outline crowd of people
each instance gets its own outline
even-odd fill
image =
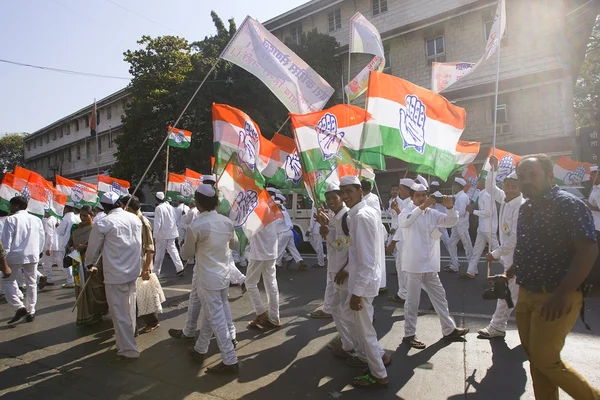
[[[588,201],[583,201],[553,185],[552,161],[544,155],[524,157],[499,188],[492,173],[468,195],[463,178],[454,178],[454,196],[441,195],[438,182],[403,177],[393,190],[388,212],[392,216],[389,234],[383,223],[381,201],[371,190],[371,183],[349,175],[329,184],[325,192],[326,204],[313,207],[310,227],[306,233],[317,254],[317,266],[327,267],[324,307],[311,315],[316,318],[332,318],[339,335],[328,344],[334,356],[343,358],[348,366],[365,369],[351,381],[358,388],[387,388],[387,368],[393,360],[380,346],[374,324],[374,298],[387,291],[385,251],[394,255],[399,291],[387,298],[404,307],[404,345],[419,349],[427,347],[416,335],[421,289],[426,292],[441,323],[443,339],[452,340],[465,336],[470,329],[457,326],[450,314],[446,293],[438,274],[441,269],[440,241],[446,246],[452,262],[443,269],[469,280],[478,276],[481,255],[487,247],[486,262],[502,262],[505,281],[516,309],[517,329],[530,363],[536,399],[558,399],[559,386],[575,399],[600,399],[600,392],[560,360],[560,353],[566,336],[574,325],[582,305],[582,283],[590,273],[598,254],[597,239],[600,235],[600,185],[596,185],[597,167],[592,170],[593,189]],[[159,280],[166,251],[175,265],[176,276],[183,276],[186,263],[194,264],[187,316],[183,329],[169,329],[171,338],[195,342],[190,358],[202,365],[214,333],[223,362],[206,370],[213,374],[234,374],[239,371],[236,334],[227,295],[231,284],[239,284],[254,306],[255,318],[247,324],[249,329],[271,330],[281,327],[277,269],[295,261],[301,271],[308,267],[294,244],[293,225],[285,207],[286,198],[277,188],[267,188],[284,216],[252,236],[248,250],[242,255],[232,220],[218,213],[219,199],[215,176],[205,176],[189,205],[182,201],[171,203],[164,192],[157,192],[153,225],[141,214],[139,198],[104,192],[97,211],[88,206],[78,210],[67,205],[62,221],[48,214],[43,221],[27,212],[27,198],[16,196],[10,202],[10,216],[3,218],[1,262],[3,294],[16,313],[9,323],[34,320],[38,288],[54,284],[53,267],[61,266],[66,276],[65,288],[75,288],[78,326],[97,324],[109,311],[112,318],[119,362],[130,362],[140,357],[135,337],[139,333],[148,333],[160,327],[158,316],[164,296]],[[481,338],[504,337],[512,309],[507,298],[500,298],[489,325],[478,332]],[[477,235],[474,247],[468,232],[470,213],[478,217]],[[461,241],[468,261],[461,272],[456,245]],[[262,277],[268,302],[264,303],[257,284]],[[236,267],[247,259],[246,276]],[[497,159],[491,158],[492,169],[497,170]],[[201,308],[205,309],[197,336]],[[138,330],[138,317],[146,325]]]

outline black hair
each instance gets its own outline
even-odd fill
[[[19,210],[26,210],[28,205],[28,201],[25,197],[21,196],[15,196],[9,201],[10,205],[16,206]]]
[[[413,189],[409,188],[408,189],[409,193],[411,198],[412,198],[415,192]]]
[[[136,196],[131,195],[127,195],[121,199],[122,204],[124,205],[128,204],[128,207],[137,212],[141,207],[141,203],[138,197]]]
[[[218,203],[218,198],[216,194],[214,196],[210,196],[210,197],[202,194],[198,192],[195,192],[195,200],[197,205],[205,211],[211,211],[215,209],[217,207]]]
[[[120,203],[118,202],[114,204],[110,204],[102,202],[101,203],[101,204],[107,214],[111,211],[113,210],[121,207]]]
[[[6,211],[0,209],[0,217],[7,216],[10,214]]]
[[[373,187],[371,181],[364,179],[361,182],[361,187],[363,191],[363,192],[370,193]]]
[[[535,154],[522,157],[517,164],[517,169],[521,163],[527,160],[535,159],[539,162],[546,176],[553,174],[554,164],[550,157],[545,154]]]
[[[94,215],[93,208],[89,205],[85,205],[81,207],[80,212],[86,212],[91,215],[93,216]]]

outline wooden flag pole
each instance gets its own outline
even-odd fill
[[[167,144],[166,155],[166,159],[165,178],[165,197],[168,189],[169,165],[169,150],[170,146],[168,145]]]

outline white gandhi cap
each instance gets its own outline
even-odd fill
[[[339,191],[340,189],[340,188],[338,184],[334,182],[330,182],[327,186],[325,193],[331,193],[329,192]]]
[[[157,192],[155,195],[155,196],[158,200],[162,200],[161,201],[165,199],[165,194],[162,192]]]
[[[357,176],[353,176],[350,175],[346,176],[341,177],[340,182],[340,186],[353,185],[361,185],[359,178]]]
[[[399,183],[402,185],[407,186],[405,187],[411,188],[414,183],[414,180],[407,178],[402,178]]]
[[[466,186],[467,183],[463,178],[457,177],[454,179],[455,183],[457,183],[463,186]]]
[[[216,193],[214,189],[211,185],[205,184],[200,184],[196,190],[196,192],[208,197],[214,197]]]
[[[105,192],[102,197],[101,199],[101,203],[110,204],[112,205],[117,203],[119,199],[119,195],[114,192]]]

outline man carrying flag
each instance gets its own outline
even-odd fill
[[[453,190],[455,194],[455,201],[454,208],[459,214],[459,221],[452,229],[450,239],[450,250],[451,264],[447,265],[444,270],[447,272],[453,272],[455,273],[459,271],[458,251],[457,247],[459,241],[461,241],[466,254],[467,259],[470,260],[472,255],[473,249],[472,243],[469,234],[469,213],[466,208],[469,204],[469,198],[463,190],[467,183],[464,179],[456,177],[454,180]]]
[[[175,244],[175,240],[179,235],[177,227],[177,217],[175,209],[166,200],[164,192],[157,192],[155,195],[158,205],[155,210],[153,229],[155,241],[155,260],[154,271],[158,278],[161,272],[163,260],[167,250],[176,268],[176,276],[184,276],[184,267]]]

